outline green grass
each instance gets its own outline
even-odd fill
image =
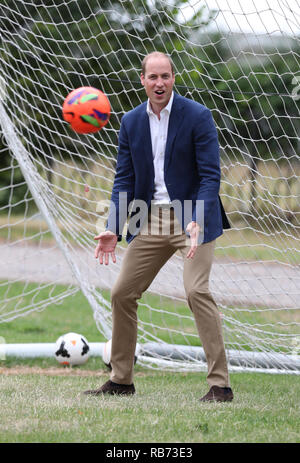
[[[163,443],[240,442],[300,442],[299,415],[299,403],[296,399],[299,392],[298,381],[295,377],[258,374],[231,374],[231,380],[236,399],[231,403],[219,404],[199,403],[200,396],[206,392],[205,374],[201,373],[188,374],[147,371],[139,368],[135,376],[136,395],[131,397],[88,397],[81,394],[86,388],[97,387],[107,379],[107,375],[95,372],[94,376],[85,376],[71,375],[61,376],[54,372],[30,374],[2,374],[0,386],[0,442],[58,442],[137,443],[142,442]]]
[[[217,245],[215,255],[216,259],[220,258],[228,260],[231,259],[235,261],[253,261],[258,262],[263,261],[284,262],[293,265],[300,265],[299,240],[299,236],[293,237],[294,232],[290,230],[288,234],[279,233],[275,234],[258,232],[248,228],[241,230],[235,230],[233,229],[225,231],[222,236],[217,239]]]
[[[100,358],[91,358],[84,366],[71,368],[59,366],[54,358],[44,359],[24,359],[8,357],[0,362],[0,442],[128,442],[132,443],[147,442],[159,443],[232,442],[300,442],[299,415],[299,379],[295,376],[248,373],[231,373],[231,382],[235,395],[234,402],[225,404],[202,404],[198,399],[209,390],[204,373],[181,373],[157,371],[135,366],[135,385],[138,393],[133,397],[85,397],[81,391],[99,386],[108,379],[109,373]],[[78,292],[59,304],[0,325],[0,336],[4,337],[7,343],[54,342],[61,334],[71,331],[82,333],[91,343],[104,341],[95,324],[92,312],[82,294]],[[15,283],[10,287],[10,296],[19,294],[20,285]],[[160,302],[165,305],[167,301],[149,295],[152,304]],[[181,302],[175,309],[181,311],[189,310]],[[27,291],[35,289],[38,285],[27,285]],[[56,287],[55,292],[65,291],[65,287]],[[144,320],[151,315],[144,309]],[[50,291],[46,288],[40,298]]]
[[[80,291],[64,299],[58,304],[53,304],[43,310],[39,310],[5,323],[0,324],[0,336],[4,337],[7,343],[55,342],[57,338],[63,334],[71,331],[79,333],[86,337],[91,342],[101,342],[103,339],[97,328],[93,317],[93,313],[86,299]],[[46,300],[50,295],[54,297],[65,292],[66,287],[58,285],[53,289],[53,286],[40,289],[40,285],[33,283],[29,284],[24,287],[24,283],[18,282],[11,285],[8,292],[6,286],[0,286],[0,300],[4,300],[4,294],[11,299],[6,308],[5,311],[13,310],[16,300],[22,301],[18,307],[24,307],[29,306],[33,297],[35,302]]]
[[[54,304],[43,310],[36,311],[8,322],[0,324],[0,336],[4,337],[7,343],[34,342],[55,342],[60,335],[70,331],[77,332],[83,335],[91,342],[102,342],[105,338],[99,333],[94,320],[92,311],[83,293],[79,292],[64,299],[58,304]],[[149,294],[145,294],[140,302],[139,315],[139,320],[147,325],[148,330],[166,341],[180,344],[186,341],[183,334],[179,333],[168,334],[168,329],[171,328],[194,334],[196,336],[196,328],[187,305],[183,303],[172,304],[171,300],[167,298]],[[8,284],[3,281],[0,290],[0,300],[9,299],[5,308],[5,313],[13,310],[17,300],[20,308],[30,306],[33,299],[35,303],[48,299],[51,294],[53,298],[62,294],[66,291],[66,287],[58,285],[53,289],[52,285],[41,288],[39,284],[32,283],[25,286],[20,282]],[[148,305],[167,310],[170,314],[163,314],[158,311],[152,313]],[[172,316],[174,312],[190,317],[182,320]],[[103,291],[102,296],[110,301],[110,291]],[[199,344],[198,340],[195,336],[194,343]]]

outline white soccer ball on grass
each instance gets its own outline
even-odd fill
[[[71,365],[69,366],[81,365],[87,362],[90,352],[90,348],[87,339],[83,336],[79,334],[70,332],[59,337],[56,342],[55,347],[55,357],[58,362],[63,365]]]
[[[111,345],[112,341],[111,339],[104,343],[104,344],[102,352],[102,359],[105,365],[111,370],[111,366],[110,362],[111,358]],[[139,344],[137,344],[136,349],[134,360],[134,363],[135,365],[138,357],[138,354],[140,350],[140,348]]]

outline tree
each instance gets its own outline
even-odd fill
[[[69,137],[70,133],[62,120],[61,109],[64,99],[71,90],[84,85],[96,87],[104,91],[109,97],[113,112],[109,124],[98,139],[90,137],[89,142],[92,150],[99,150],[112,158],[116,156],[117,135],[121,116],[144,99],[138,90],[141,61],[144,55],[154,50],[169,51],[178,67],[182,61],[180,52],[185,52],[191,34],[196,26],[201,26],[202,9],[196,12],[187,20],[178,21],[180,8],[188,4],[188,0],[175,0],[171,3],[157,0],[151,2],[138,0],[129,1],[109,0],[79,0],[72,2],[62,2],[58,0],[38,0],[33,3],[17,1],[13,9],[10,0],[2,0],[3,13],[0,18],[1,43],[0,62],[5,74],[8,78],[6,107],[14,123],[16,130],[29,152],[38,157],[41,170],[45,168],[50,177],[54,159],[66,160],[71,152],[75,156],[74,144],[80,144],[82,139],[74,133]],[[3,174],[0,178],[1,185],[9,184],[9,179]],[[2,151],[2,159],[9,157],[9,151]],[[82,160],[77,156],[78,163]]]

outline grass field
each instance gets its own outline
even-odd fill
[[[149,370],[135,365],[135,385],[138,393],[133,397],[87,397],[81,394],[86,389],[100,386],[110,376],[100,358],[90,358],[86,365],[72,368],[59,366],[55,359],[42,359],[22,360],[15,357],[0,361],[0,442],[76,442],[137,443],[142,442],[163,443],[238,442],[300,442],[299,410],[299,379],[295,376],[242,373],[231,373],[231,381],[235,396],[234,402],[225,404],[202,404],[198,399],[207,392],[205,373],[178,373]],[[63,333],[70,331],[80,332],[91,342],[104,341],[95,325],[92,314],[83,297],[78,293],[65,303],[0,325],[0,334],[8,343],[21,342],[53,342]]]
[[[257,374],[232,374],[231,381],[236,397],[232,403],[218,404],[205,404],[199,402],[200,396],[206,392],[205,374],[193,374],[152,372],[138,368],[135,377],[136,395],[132,397],[87,397],[81,394],[86,388],[97,387],[107,379],[107,375],[98,371],[91,375],[81,375],[72,372],[63,376],[55,371],[47,370],[42,371],[33,368],[24,372],[16,370],[2,372],[1,378],[0,411],[0,442],[95,442],[122,443],[157,442],[176,443],[226,442],[300,442],[299,415],[299,393],[298,380],[292,377]]]

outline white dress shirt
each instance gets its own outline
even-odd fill
[[[152,147],[155,179],[154,177],[154,193],[152,201],[155,204],[169,204],[171,201],[164,180],[164,168],[165,152],[168,130],[169,118],[174,96],[173,91],[171,97],[166,107],[161,110],[160,115],[160,120],[153,112],[149,99],[147,105],[147,111],[149,118]]]

